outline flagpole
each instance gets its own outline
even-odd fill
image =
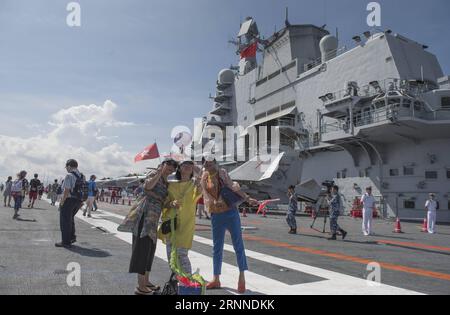
[[[159,158],[158,156],[159,162],[160,165],[162,162],[161,158],[161,154],[159,152],[159,147],[158,147],[156,139],[154,139],[154,142],[155,144],[158,148],[158,152]]]

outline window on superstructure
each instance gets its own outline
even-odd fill
[[[441,101],[441,107],[444,109],[450,109],[450,97],[443,97]]]
[[[296,63],[295,59],[294,61],[289,64],[286,66],[282,68],[282,72],[285,72],[294,67],[295,67]]]
[[[420,102],[415,102],[414,105],[414,110],[417,111],[422,111],[423,107],[423,104]]]
[[[396,105],[400,104],[400,99],[396,98],[391,98],[388,100],[388,104],[391,105]]]
[[[411,100],[407,99],[404,99],[403,102],[403,107],[409,109],[411,108]]]
[[[280,74],[281,74],[281,70],[279,70],[275,72],[268,76],[268,80],[270,80],[276,77]]]
[[[425,178],[428,179],[435,180],[433,179],[438,179],[438,172],[436,171],[426,171],[425,174]]]
[[[390,176],[399,176],[399,169],[390,169]]]
[[[414,174],[414,168],[412,167],[404,167],[404,176],[413,176]]]
[[[407,209],[415,209],[416,207],[415,201],[409,200],[405,200],[404,203],[404,208]]]

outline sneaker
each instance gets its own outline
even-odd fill
[[[90,214],[86,217],[91,218],[92,218],[92,216]]]
[[[337,240],[337,236],[335,235],[331,236],[333,237],[328,238],[328,240],[333,241]]]
[[[55,247],[59,248],[63,248],[70,249],[72,246],[69,244],[64,244],[61,242],[62,243],[57,243],[56,242]]]
[[[348,233],[346,231],[342,231],[342,238],[344,241]]]
[[[86,216],[86,212],[83,212],[83,216],[85,217]]]

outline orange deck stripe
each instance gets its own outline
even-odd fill
[[[298,246],[272,240],[260,237],[245,235],[243,239],[259,242],[276,247],[286,248],[295,251],[337,259],[337,260],[348,261],[361,264],[366,265],[374,261],[362,258],[335,253],[325,251],[312,248]],[[439,273],[427,270],[408,267],[389,263],[382,262],[378,262],[382,268],[390,270],[403,272],[436,279],[450,281],[450,274]]]
[[[414,247],[422,249],[429,249],[433,250],[446,251],[450,252],[450,248],[444,247],[427,245],[418,243],[401,242],[397,241],[379,240],[378,243],[382,244],[391,245],[395,245],[409,247]]]

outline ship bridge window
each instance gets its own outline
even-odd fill
[[[425,177],[426,179],[430,179],[435,180],[433,179],[438,179],[438,172],[436,171],[426,171],[425,173]]]
[[[397,105],[401,103],[399,102],[401,102],[399,98],[389,98],[388,103],[390,105]]]
[[[390,169],[390,176],[399,176],[399,169]]]
[[[444,109],[450,109],[450,97],[442,97],[441,103],[441,107]]]
[[[405,108],[410,109],[411,107],[411,100],[409,99],[403,99],[403,103],[402,104],[403,108]]]
[[[378,101],[374,103],[375,108],[378,109],[379,109],[385,106],[385,102],[384,100],[382,101]]]
[[[295,59],[294,61],[289,64],[286,66],[282,68],[282,72],[285,72],[294,67],[295,67],[296,63]]]
[[[266,77],[256,82],[256,85],[257,87],[263,84],[268,81],[268,78]]]
[[[413,167],[404,167],[404,176],[413,176],[415,172]]]
[[[280,74],[281,74],[281,70],[279,70],[275,72],[268,76],[268,80],[270,80],[276,77]]]
[[[414,110],[417,111],[422,111],[424,107],[422,103],[420,102],[415,102],[414,105]]]
[[[415,201],[409,200],[404,200],[404,208],[407,209],[415,209],[416,207]]]

